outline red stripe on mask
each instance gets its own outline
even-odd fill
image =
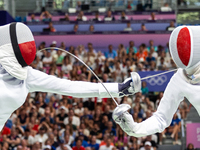
[[[27,42],[19,44],[18,43],[23,59],[24,57],[24,61],[28,64],[26,65],[30,65],[33,61],[35,59],[36,53],[36,48],[35,41],[29,41],[31,42]]]
[[[179,57],[182,62],[185,66],[187,66],[189,62],[191,53],[191,39],[189,31],[187,27],[183,27],[185,28],[182,28],[179,32],[177,39],[177,49]]]

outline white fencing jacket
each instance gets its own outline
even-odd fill
[[[190,102],[196,109],[199,115],[200,113],[200,95],[199,97],[200,89],[200,85],[193,85],[186,82],[183,72],[183,69],[178,69],[177,73],[174,74],[169,82],[156,112],[151,117],[144,121],[140,123],[136,123],[133,128],[132,132],[128,134],[137,137],[139,137],[153,134],[158,132],[162,132],[165,128],[169,126],[172,120],[174,113],[176,112],[181,101],[186,97]]]
[[[28,67],[28,71],[27,78],[26,80],[19,80],[12,76],[0,65],[0,132],[7,120],[15,110],[19,108],[25,101],[28,93],[31,92],[37,91],[57,93],[57,94],[66,95],[83,98],[86,97],[110,97],[106,91],[100,83],[94,83],[79,81],[72,81],[64,79],[60,79],[54,76],[48,75],[40,71],[34,69],[30,67]],[[104,83],[104,84],[114,97],[118,97],[119,96],[118,91],[118,83]]]

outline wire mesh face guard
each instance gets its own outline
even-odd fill
[[[180,68],[187,69],[192,67],[197,64],[200,60],[200,49],[199,51],[200,45],[200,27],[198,26],[180,26],[173,30],[173,31],[171,34],[169,42],[169,47],[171,55],[176,65]]]

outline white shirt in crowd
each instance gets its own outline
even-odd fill
[[[72,123],[72,124],[76,126],[80,126],[80,118],[75,116],[73,116]],[[64,119],[64,123],[65,125],[69,124],[69,118],[68,117]]]
[[[110,145],[108,148],[106,145],[102,145],[99,149],[100,150],[113,150],[111,149],[115,146]]]
[[[63,146],[67,148],[67,150],[72,150],[72,148],[67,144],[66,144]],[[57,150],[63,150],[60,146],[55,149]]]

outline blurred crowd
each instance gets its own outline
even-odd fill
[[[27,96],[26,101],[20,108],[13,113],[0,134],[0,149],[5,150],[54,150],[157,150],[158,144],[162,144],[162,139],[168,136],[174,139],[174,144],[180,144],[180,137],[181,119],[185,118],[189,110],[187,103],[183,100],[177,112],[174,116],[170,127],[161,133],[139,138],[129,136],[119,128],[112,119],[112,113],[115,107],[113,100],[109,98],[78,98],[50,93],[43,93],[39,91]],[[123,82],[123,80],[130,76],[130,72],[135,71],[146,71],[167,70],[177,68],[171,57],[168,48],[168,44],[164,47],[160,45],[154,45],[154,41],[150,40],[148,45],[142,44],[135,48],[134,41],[130,41],[128,48],[121,44],[114,50],[112,45],[108,45],[108,50],[104,53],[95,50],[92,43],[88,43],[87,48],[80,44],[76,47],[72,46],[67,47],[63,41],[59,46],[56,41],[53,41],[50,49],[39,52],[31,66],[48,74],[64,79],[80,81],[98,82],[97,80],[85,66],[77,60],[60,50],[57,50],[53,47],[59,47],[70,52],[85,62],[100,78],[104,82]],[[141,92],[129,97],[115,98],[120,103],[126,103],[131,105],[130,113],[132,114],[135,122],[140,122],[150,117],[156,110],[163,95],[163,92],[157,93],[153,93],[156,98],[154,102],[151,98],[145,82],[143,82]],[[48,46],[43,41],[38,47],[38,51]]]
[[[94,19],[88,19],[87,16],[85,16],[83,11],[80,11],[78,14],[78,15],[75,20],[70,20],[70,18],[68,13],[65,14],[64,18],[60,18],[60,21],[113,21],[117,20],[124,21],[128,21],[127,23],[127,27],[123,29],[125,30],[123,31],[131,31],[135,30],[131,27],[131,22],[129,21],[134,19],[132,18],[128,18],[123,10],[121,13],[121,17],[120,15],[118,18],[113,15],[112,12],[113,11],[108,10],[106,14],[103,19],[100,17],[98,12],[96,12],[93,18]],[[43,31],[47,32],[56,32],[56,30],[53,25],[53,22],[51,22],[52,18],[52,15],[47,11],[45,11],[41,13],[40,18],[39,20],[37,18],[36,20],[35,14],[31,14],[31,16],[30,20],[27,21],[32,22],[38,22],[40,20],[41,21],[45,22],[49,22],[48,27],[43,29]],[[175,27],[175,22],[172,20],[168,26],[166,28],[167,31],[172,31],[176,26]],[[150,16],[149,16],[148,20],[155,21],[157,20],[155,13],[156,12],[151,12]],[[141,25],[141,29],[138,31],[148,31],[148,30],[143,22]],[[93,32],[95,32],[95,28],[93,24],[91,24],[88,30],[88,31]],[[73,32],[75,32],[79,31],[79,25],[77,24],[75,24],[73,30]]]

